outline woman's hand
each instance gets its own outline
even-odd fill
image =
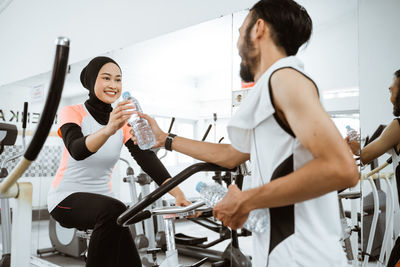
[[[119,102],[117,105],[110,114],[109,121],[105,128],[108,135],[110,136],[112,135],[126,124],[131,115],[135,113],[134,109],[133,108],[134,106],[131,100],[126,100]]]
[[[191,204],[192,204],[192,202],[186,199],[186,198],[183,193],[181,194],[177,194],[179,195],[175,196],[175,205],[178,206],[187,206]],[[203,213],[201,212],[195,212],[195,214],[193,215],[187,216],[187,218],[193,218],[198,217]]]
[[[138,113],[139,117],[143,118],[147,120],[156,138],[156,144],[152,147],[155,148],[160,147],[164,147],[167,134],[161,130],[156,121],[148,115],[146,114]],[[132,135],[132,139],[136,145],[137,143],[134,133],[132,128],[130,132]]]
[[[353,154],[357,156],[361,155],[360,154],[360,143],[357,141],[356,140],[350,141],[348,135],[345,139],[345,140]]]
[[[187,200],[183,193],[181,194],[180,194],[176,196],[175,197],[175,205],[178,206],[187,206],[193,203],[188,200]]]

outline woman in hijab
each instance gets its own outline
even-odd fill
[[[83,104],[64,106],[59,113],[59,123],[58,134],[63,140],[65,146],[59,168],[48,195],[48,208],[52,217],[64,227],[82,229],[93,229],[88,250],[86,267],[96,267],[141,266],[141,262],[129,229],[116,224],[117,217],[126,210],[125,204],[113,197],[110,180],[113,168],[120,156],[122,145],[126,146],[139,166],[159,185],[168,180],[171,176],[152,150],[142,150],[132,141],[127,120],[133,113],[131,100],[120,101],[113,109],[111,105],[120,98],[122,87],[122,76],[120,67],[115,61],[107,57],[96,57],[82,70],[80,78],[82,85],[89,90],[89,99]],[[182,191],[177,187],[169,192],[176,198],[176,205],[186,205],[190,203],[185,197]]]

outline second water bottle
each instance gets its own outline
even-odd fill
[[[348,124],[346,127],[347,133],[348,138],[349,136],[349,141],[357,141],[359,137],[357,131],[349,126]]]
[[[128,119],[128,123],[132,126],[136,139],[138,145],[140,149],[145,150],[152,148],[156,144],[156,140],[154,135],[149,124],[146,119],[140,117],[135,113]],[[143,114],[143,112],[136,98],[132,97],[129,92],[124,92],[122,96],[124,100],[131,100],[135,106],[135,110]]]
[[[196,187],[196,191],[198,191],[205,202],[209,207],[213,207],[224,197],[227,192],[227,188],[226,188],[221,185],[217,183],[210,185],[203,182],[199,182]],[[246,229],[252,232],[257,233],[263,233],[270,229],[270,224],[269,217],[266,210],[267,209],[257,209],[251,211],[246,221],[243,226]]]

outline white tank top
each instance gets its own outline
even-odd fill
[[[399,189],[398,182],[400,186],[400,152],[398,153],[396,148],[392,148],[389,152],[390,155],[391,153],[392,159],[393,170],[395,177],[394,175],[394,179],[391,180],[392,189],[394,200],[394,228],[395,236],[399,236],[400,234],[400,216],[399,195]]]
[[[337,191],[313,199],[284,207],[265,209],[265,216],[268,216],[271,224],[270,231],[260,234],[253,234],[253,266],[281,267],[286,266],[294,267],[301,266],[308,267],[331,266],[340,267],[347,266],[347,261],[340,242],[341,232]],[[244,100],[236,113],[228,124],[228,133],[233,147],[241,152],[250,153],[252,187],[258,187],[280,177],[295,171],[313,159],[311,153],[305,148],[288,128],[279,120],[270,96],[270,77],[277,70],[284,68],[293,68],[312,81],[304,72],[302,63],[295,57],[289,57],[277,60],[260,78]]]
[[[111,189],[111,177],[113,168],[119,158],[123,144],[130,138],[129,127],[124,127],[111,136],[97,152],[86,158],[78,161],[72,158],[68,151],[64,146],[63,154],[59,168],[53,181],[49,192],[47,202],[50,213],[60,202],[73,193],[78,192],[85,192],[101,194],[109,196],[113,196]],[[70,123],[74,123],[80,126],[84,137],[95,132],[104,127],[104,125],[99,124],[90,114],[83,105],[66,106],[62,108],[59,114],[59,129],[63,124]],[[61,136],[60,129],[57,133]]]

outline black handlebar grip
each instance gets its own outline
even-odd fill
[[[210,124],[207,129],[201,141],[204,141],[207,137],[212,127],[212,124]]]
[[[145,210],[141,212],[134,216],[125,223],[127,225],[129,225],[134,224],[149,218],[152,216],[151,212],[149,210]]]
[[[44,108],[42,112],[39,124],[38,123],[37,129],[24,155],[27,160],[34,161],[42,148],[53,123],[61,97],[65,79],[68,64],[69,46],[69,39],[63,37],[59,37],[56,42],[57,45],[52,74],[49,90]]]
[[[22,121],[23,125],[22,128],[25,129],[26,129],[27,121],[28,106],[28,102],[24,102],[23,120]]]
[[[175,117],[172,117],[170,125],[168,131],[168,133],[170,133],[172,129],[175,119]]]

